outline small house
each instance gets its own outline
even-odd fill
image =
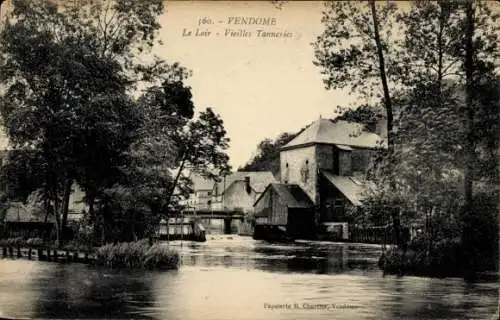
[[[307,239],[314,236],[315,225],[314,204],[310,198],[301,187],[295,184],[281,184],[275,183],[269,185],[255,203],[254,207],[255,213],[255,238],[261,238],[260,233],[267,225],[276,228],[281,228],[289,237]]]
[[[252,172],[238,171],[240,172],[235,172],[222,179],[222,181],[217,184],[216,189],[221,191],[218,203],[223,211],[238,211],[247,214],[252,214],[254,210],[253,206],[258,197],[263,193],[269,184],[277,182],[272,173],[267,171],[259,172]]]
[[[43,212],[43,210],[39,210],[38,208],[28,207],[19,202],[11,202],[4,211],[4,237],[13,238],[21,237],[24,238],[40,238],[49,233],[53,229],[55,225],[53,217],[47,217]]]
[[[193,210],[197,211],[210,210],[213,201],[214,193],[214,186],[215,182],[213,179],[207,178],[197,174],[193,174],[190,178],[191,178],[193,185],[193,191],[187,200],[187,204],[188,210]]]

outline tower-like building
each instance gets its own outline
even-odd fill
[[[386,148],[386,140],[380,135],[361,124],[338,120],[320,119],[307,126],[305,130],[283,147],[280,152],[280,163],[281,179],[280,184],[269,187],[268,196],[264,195],[259,198],[255,205],[256,215],[261,217],[259,224],[276,225],[289,230],[294,230],[297,236],[307,231],[291,225],[291,221],[306,226],[314,225],[317,230],[327,229],[332,223],[346,223],[345,206],[360,206],[365,195],[366,188],[369,183],[366,179],[366,173],[371,161],[373,153],[379,148]]]

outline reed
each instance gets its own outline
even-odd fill
[[[113,244],[109,244],[99,247],[96,252],[96,262],[97,264],[111,268],[153,269],[159,269],[163,270],[174,269],[178,269],[180,260],[179,254],[177,252],[157,244],[150,246],[146,239],[137,242],[133,242]]]

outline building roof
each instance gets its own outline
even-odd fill
[[[346,146],[364,148],[375,148],[387,145],[385,139],[374,133],[366,131],[363,124],[362,124],[341,120],[319,119],[311,124],[300,134],[283,147],[281,149],[285,149],[314,144],[329,144],[340,145],[346,148]]]
[[[370,182],[351,176],[342,176],[334,175],[330,172],[322,171],[323,176],[334,186],[354,205],[358,206],[362,205],[362,200],[365,199],[365,191],[368,186]]]
[[[218,194],[222,194],[226,190],[227,190],[232,183],[236,181],[244,181],[246,177],[250,177],[250,185],[255,192],[260,193],[264,192],[264,191],[269,184],[277,182],[272,172],[268,171],[237,171],[225,177],[225,182],[223,177],[221,181],[217,183]]]
[[[196,191],[207,190],[213,190],[215,182],[213,179],[206,178],[198,174],[194,174],[190,177],[193,184],[193,189],[196,193]]]
[[[17,202],[12,202],[7,208],[5,214],[5,222],[45,222],[45,215],[41,209],[34,207],[26,206],[21,203]],[[48,216],[47,222],[53,222],[53,218]]]
[[[262,197],[267,190],[270,189],[274,190],[278,195],[284,204],[289,208],[309,208],[315,205],[310,198],[300,186],[295,184],[287,184],[271,183],[266,189],[264,193],[257,199],[255,203],[259,202]]]

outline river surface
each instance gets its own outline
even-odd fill
[[[182,266],[178,271],[156,272],[118,271],[99,269],[79,264],[66,264],[21,260],[0,260],[0,317],[39,319],[50,318],[91,319],[127,319],[210,320],[325,319],[491,319],[497,310],[499,294],[497,283],[493,280],[469,283],[457,278],[435,279],[420,277],[383,276],[376,266],[381,247],[374,245],[340,244],[302,242],[288,245],[273,245],[239,236],[208,236],[207,243],[192,243],[172,244],[182,252]]]

